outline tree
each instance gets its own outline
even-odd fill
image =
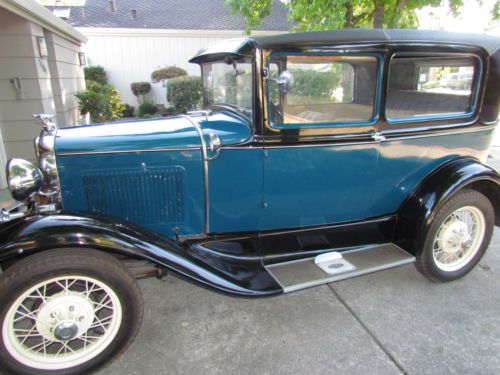
[[[344,0],[289,0],[282,5],[287,8],[289,19],[296,23],[294,29],[301,31],[328,30],[332,29],[364,27],[383,28],[401,28],[416,27],[418,23],[415,10],[428,6],[436,7],[442,4],[442,0],[356,0],[352,1]],[[265,17],[269,15],[271,11],[273,0],[226,0],[226,4],[231,8],[233,14],[241,14],[245,19],[247,33],[259,26]],[[463,4],[463,0],[449,0],[448,4],[452,13],[456,14]]]

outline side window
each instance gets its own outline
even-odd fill
[[[386,106],[386,117],[390,120],[423,120],[435,118],[452,117],[458,115],[465,115],[472,112],[475,89],[475,78],[478,67],[478,60],[471,57],[460,57],[456,58],[446,57],[396,57],[391,60],[389,70],[389,79]]]
[[[314,126],[319,124],[352,123],[368,123],[374,118],[374,106],[376,94],[378,62],[375,56],[301,55],[287,55],[277,54],[271,56],[269,67],[268,91],[271,119],[271,126],[286,128],[294,125],[307,126]]]

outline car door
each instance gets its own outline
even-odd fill
[[[268,120],[265,125],[264,169],[262,230],[319,226],[365,219],[372,198],[372,192],[379,150],[379,143],[375,136],[378,113],[378,98],[380,91],[380,75],[381,58],[374,54],[298,53],[272,53],[268,59],[267,98]]]

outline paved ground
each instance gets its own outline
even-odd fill
[[[145,314],[142,328],[134,344],[121,358],[100,373],[100,375],[120,375],[153,373],[202,375],[219,374],[427,374],[500,374],[500,229],[496,228],[489,251],[476,269],[463,279],[448,284],[434,284],[420,275],[412,265],[270,299],[248,300],[227,297],[202,289],[170,276],[165,281],[145,280],[140,283],[144,294]],[[500,149],[496,148],[488,162],[496,167],[500,168]]]
[[[140,283],[144,294],[145,314],[142,328],[134,344],[121,358],[100,373],[101,375],[158,373],[163,374],[370,374],[492,374],[500,374],[500,231],[497,227],[490,249],[477,268],[464,278],[451,283],[435,284],[423,278],[412,265],[274,298],[257,300],[234,299],[210,292],[170,276],[165,281],[145,280]]]

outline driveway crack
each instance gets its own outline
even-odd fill
[[[390,352],[378,338],[375,334],[361,319],[355,312],[348,304],[342,296],[337,292],[332,284],[327,284],[330,289],[338,299],[341,303],[351,314],[366,332],[368,333],[375,343],[380,349],[397,368],[403,375],[409,375],[402,365]]]

